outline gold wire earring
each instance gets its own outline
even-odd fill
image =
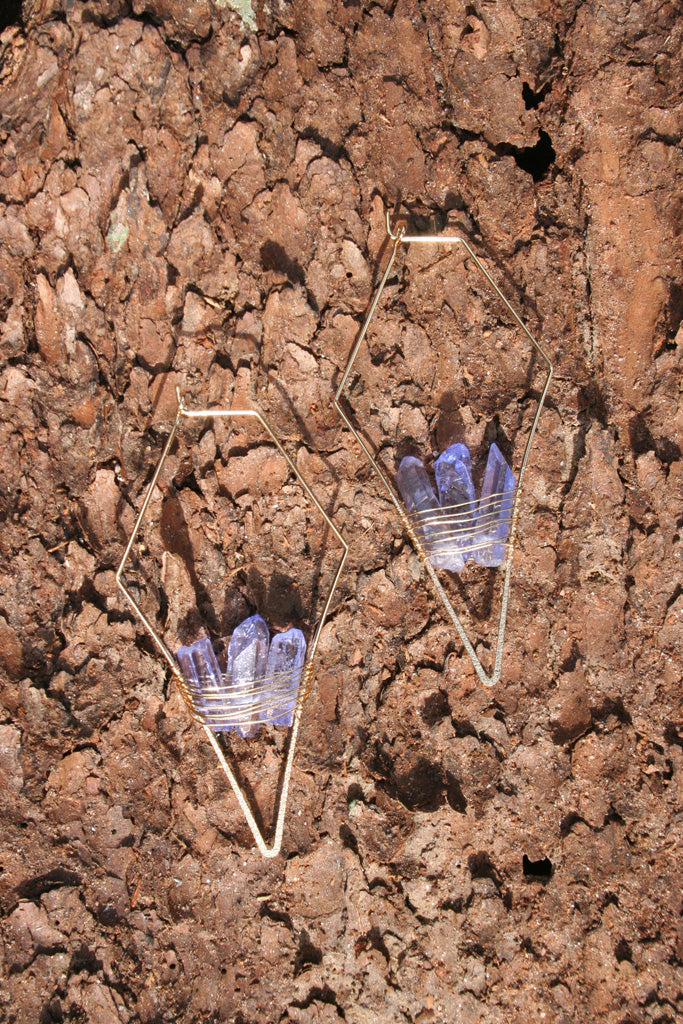
[[[175,420],[147,491],[116,574],[116,581],[126,600],[167,662],[190,715],[203,729],[233,790],[261,854],[267,858],[275,857],[280,851],[296,744],[302,716],[311,685],[319,639],[348,551],[347,544],[266,420],[257,410],[189,409],[178,391],[178,408]],[[180,648],[176,657],[131,592],[123,575],[146,516],[162,470],[183,421],[239,419],[258,423],[285,462],[289,479],[293,477],[343,549],[320,618],[307,648],[302,632],[296,628],[276,634],[271,641],[264,620],[258,615],[252,616],[235,629],[228,645],[225,669],[220,668],[210,638],[204,637]],[[248,737],[262,724],[291,727],[276,800],[273,842],[268,845],[217,734],[233,731]]]
[[[361,330],[354,345],[334,399],[336,409],[358,442],[372,468],[382,482],[417,553],[482,683],[491,687],[500,680],[511,581],[512,565],[524,476],[533,440],[553,373],[552,363],[467,242],[463,237],[431,234],[408,234],[404,225],[393,231],[388,211],[386,217],[387,242],[390,246],[390,256]],[[469,450],[464,444],[456,443],[440,456],[435,466],[439,493],[437,497],[421,461],[413,456],[404,457],[392,484],[386,468],[342,403],[342,397],[348,402],[349,379],[400,250],[411,245],[460,248],[473,265],[482,282],[489,287],[541,359],[547,371],[516,479],[495,443],[491,445],[480,498],[476,501]],[[502,580],[498,626],[492,672],[487,673],[436,570],[461,571],[469,558],[485,566],[500,566]]]

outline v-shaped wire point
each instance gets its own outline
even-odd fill
[[[150,483],[116,574],[116,582],[131,608],[143,625],[169,666],[192,718],[202,726],[241,807],[260,853],[267,858],[273,858],[280,852],[295,751],[302,714],[312,681],[314,662],[319,640],[348,552],[348,545],[263,416],[256,409],[240,410],[210,409],[188,410],[179,391],[177,415]],[[182,419],[233,418],[253,418],[259,422],[275,445],[307,496],[341,545],[342,554],[319,621],[309,648],[307,661],[303,669],[284,767],[281,772],[276,801],[276,823],[272,844],[268,846],[252,810],[215,734],[203,720],[196,708],[176,660],[154,625],[130,592],[122,575],[141,527],[162,469],[176,436]]]
[[[552,363],[497,285],[465,239],[458,236],[408,235],[403,225],[393,232],[388,211],[386,215],[387,236],[393,245],[388,263],[374,296],[364,323],[351,352],[345,371],[335,395],[334,405],[346,425],[353,434],[376,473],[384,485],[413,544],[418,556],[425,567],[473,665],[479,679],[486,686],[494,686],[500,680],[509,598],[513,555],[523,478],[536,429],[550,384],[553,371]],[[365,338],[392,269],[400,246],[411,244],[461,245],[475,265],[526,336],[547,367],[548,372],[527,441],[519,474],[512,514],[504,569],[501,602],[492,674],[486,673],[462,623],[444,589],[422,543],[417,535],[404,506],[370,448],[342,406],[341,399],[360,348]]]
[[[309,659],[304,668],[284,766],[284,772],[278,785],[278,794],[276,800],[276,822],[272,844],[268,846],[252,810],[221,746],[212,730],[205,724],[201,723],[240,806],[254,838],[257,847],[264,858],[275,858],[281,849],[291,776],[298,733],[304,705],[311,685],[313,665]]]

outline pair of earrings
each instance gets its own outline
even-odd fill
[[[116,573],[118,586],[170,668],[191,717],[201,725],[234,792],[262,856],[275,857],[281,848],[292,768],[302,714],[311,685],[318,642],[349,550],[346,542],[262,414],[256,410],[188,409],[179,392],[177,414]],[[522,483],[533,439],[552,377],[551,362],[466,241],[460,236],[410,235],[403,225],[394,231],[387,212],[386,221],[389,260],[353,348],[333,402],[385,489],[483,685],[492,686],[500,680],[515,539]],[[289,479],[294,478],[341,548],[341,556],[332,573],[332,582],[308,647],[300,629],[289,629],[270,638],[264,619],[254,614],[235,627],[227,647],[224,670],[220,667],[211,641],[206,637],[180,649],[175,656],[126,584],[124,572],[182,422],[196,420],[256,420],[284,462]],[[413,455],[403,457],[393,484],[378,455],[355,422],[345,402],[357,358],[401,248],[414,244],[460,248],[482,281],[492,291],[543,362],[547,371],[516,479],[496,444],[491,444],[478,502],[475,495],[470,454],[464,443],[451,444],[435,463],[438,498],[421,461]],[[220,733],[232,731],[247,737],[261,724],[291,727],[280,777],[272,842],[268,845],[238,778],[229,752],[220,741]],[[493,670],[487,674],[436,569],[460,572],[470,558],[481,565],[500,567],[501,592]]]

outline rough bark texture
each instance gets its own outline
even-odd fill
[[[23,19],[0,35],[0,546],[0,880],[2,1017],[9,1022],[402,1022],[673,1022],[683,1015],[681,902],[683,719],[681,704],[683,463],[682,363],[680,6],[673,2],[519,2],[282,0],[25,0]],[[353,547],[326,629],[296,764],[282,858],[262,861],[211,750],[115,587],[114,572],[175,412],[176,384],[194,405],[259,403]],[[384,259],[383,201],[402,202],[414,228],[464,232],[556,362],[556,378],[528,469],[502,682],[491,691],[480,686],[379,486],[331,401]],[[269,449],[234,431],[204,424],[187,433],[168,464],[136,562],[140,595],[171,644],[193,638],[200,615],[217,637],[262,604],[277,623],[312,621],[338,556]],[[414,247],[401,255],[349,394],[352,406],[389,466],[407,449],[430,457],[452,439],[467,439],[477,459],[494,437],[517,464],[542,382],[541,367],[461,255]],[[232,748],[267,821],[283,739],[270,733]],[[486,659],[496,599],[491,575],[473,573],[450,585]],[[234,552],[250,543],[261,559],[258,571]]]

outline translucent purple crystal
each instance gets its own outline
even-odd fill
[[[274,636],[270,646],[263,690],[263,701],[273,698],[273,707],[265,707],[260,716],[265,720],[271,721],[276,725],[290,727],[292,724],[306,651],[306,642],[303,634],[299,629],[293,628]]]
[[[489,452],[477,513],[477,533],[479,548],[475,555],[476,562],[486,566],[500,566],[506,557],[504,543],[508,536],[515,497],[516,479],[497,445],[492,443]]]
[[[458,567],[450,566],[455,571],[461,571],[465,563],[472,553],[473,545],[473,534],[475,526],[476,500],[469,449],[463,444],[457,443],[452,445],[441,454],[435,464],[434,469],[440,503],[444,518],[444,524],[440,529],[440,539],[449,543],[452,549],[451,560],[459,562]]]
[[[491,444],[480,498],[477,505],[472,473],[471,457],[466,445],[457,443],[450,446],[437,460],[434,469],[439,496],[438,500],[422,461],[412,456],[403,457],[397,472],[396,482],[408,513],[434,566],[460,572],[469,557],[484,566],[500,566],[505,559],[505,542],[508,536],[515,497],[516,479],[496,444]]]
[[[228,646],[226,675],[231,681],[232,690],[231,697],[233,706],[243,705],[245,709],[245,720],[253,717],[249,710],[249,705],[253,703],[253,682],[264,678],[268,659],[269,635],[268,627],[261,616],[255,615],[243,621],[234,631]],[[253,735],[257,727],[254,723],[235,727],[237,733],[245,737]]]
[[[216,698],[222,687],[222,677],[212,644],[208,638],[201,638],[191,645],[180,647],[177,656],[183,675],[193,694],[198,712],[211,713],[211,697]]]
[[[226,674],[222,675],[210,640],[205,637],[178,651],[178,660],[196,708],[206,724],[215,732],[235,730],[241,736],[249,737],[255,732],[260,721],[286,726],[292,725],[306,653],[306,643],[302,631],[291,629],[274,637],[269,649],[269,630],[261,616],[254,615],[239,623],[228,643]]]
[[[447,528],[443,521],[443,516],[438,499],[422,462],[414,456],[406,456],[401,461],[396,476],[396,482],[408,513],[417,531],[422,537],[422,541],[432,563],[435,567],[460,571],[462,567],[462,558],[457,552],[453,553],[447,538]]]

